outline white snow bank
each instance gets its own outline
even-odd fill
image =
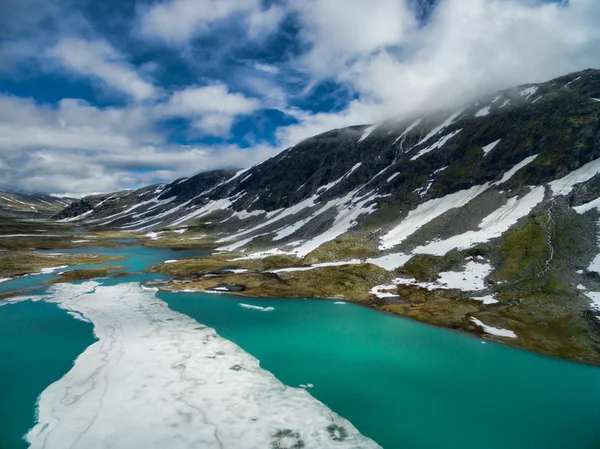
[[[571,172],[564,177],[549,183],[553,191],[554,195],[566,195],[570,193],[573,187],[577,184],[587,181],[600,172],[600,158],[599,158],[584,165],[578,169]]]
[[[390,182],[398,176],[400,175],[400,172],[397,172],[393,174],[386,180],[386,183],[389,183]]]
[[[368,292],[374,295],[378,298],[387,298],[398,297],[398,295],[396,294],[390,293],[390,290],[397,290],[397,285],[377,285],[379,286],[375,286]]]
[[[273,270],[267,272],[274,273],[291,272],[304,271],[308,271],[313,270],[319,268],[339,266],[353,265],[360,264],[361,260],[356,259],[345,261],[329,262],[317,263],[313,264],[307,267],[292,267],[284,268]]]
[[[487,296],[476,297],[472,297],[470,298],[478,301],[482,301],[484,305],[494,304],[499,302],[499,301],[495,299],[494,295],[485,295]]]
[[[68,265],[65,265],[61,266],[44,268],[41,269],[39,274],[50,274],[58,270],[63,269],[68,267]]]
[[[595,309],[600,310],[600,292],[589,292],[583,293],[592,300],[592,307]]]
[[[437,141],[431,145],[421,150],[414,156],[409,160],[413,161],[426,154],[436,149],[443,147],[448,141],[459,133],[463,129],[458,129],[442,137]]]
[[[395,270],[395,269],[400,267],[407,263],[413,256],[402,253],[394,253],[375,258],[370,258],[366,259],[366,262],[376,265],[389,271]]]
[[[445,121],[435,128],[422,139],[417,145],[420,145],[428,140],[437,134],[443,129],[451,125],[458,116],[463,112],[464,108],[461,108],[453,114],[448,117]]]
[[[481,263],[474,261],[469,261],[466,265],[463,271],[457,272],[440,272],[438,282],[441,284],[453,289],[460,289],[466,291],[482,290],[486,288],[484,281],[485,277],[491,273],[492,269],[491,265],[488,263]]]
[[[174,260],[168,260],[164,261],[164,264],[168,264],[177,262],[178,260],[176,259]]]
[[[519,94],[527,99],[528,99],[534,94],[537,92],[538,88],[537,86],[531,86],[531,87],[524,89],[523,90],[519,92]]]
[[[579,213],[582,214],[588,211],[593,209],[597,209],[600,210],[600,197],[582,205],[573,207],[574,210]]]
[[[421,204],[415,209],[410,211],[406,218],[390,231],[382,237],[379,249],[384,250],[391,248],[401,243],[417,231],[422,227],[436,218],[452,209],[463,206],[487,190],[490,185],[487,183],[483,185],[477,186],[438,198],[427,201]]]
[[[500,185],[506,182],[512,178],[517,172],[535,160],[539,155],[533,155],[526,158],[517,164],[509,170],[503,174],[502,178],[498,181],[493,184],[495,185]]]
[[[80,285],[63,284],[53,287],[48,300],[91,321],[98,340],[83,352],[66,375],[46,388],[39,397],[37,423],[26,436],[31,449],[84,448],[110,447],[117,448],[147,448],[168,447],[172,449],[249,449],[273,447],[292,447],[301,438],[306,449],[357,448],[379,448],[377,444],[360,434],[352,425],[302,389],[287,387],[259,366],[259,361],[233,343],[217,335],[215,331],[182,314],[176,313],[151,293],[140,289],[138,283],[103,287],[91,281]],[[343,441],[334,441],[328,427],[333,424],[344,427],[348,437]],[[287,436],[276,437],[276,431],[291,429]]]
[[[478,243],[483,243],[500,236],[521,219],[529,214],[533,208],[539,204],[544,198],[544,187],[540,186],[534,188],[526,195],[521,198],[514,197],[509,199],[505,205],[499,208],[483,219],[479,225],[479,230],[452,236],[445,240],[437,241],[415,248],[414,254],[429,254],[442,256],[453,249],[467,249],[472,247]]]
[[[400,139],[404,137],[413,129],[417,126],[419,125],[422,120],[422,118],[420,118],[418,119],[406,128],[404,132],[396,138],[392,145],[395,145]]]
[[[0,278],[0,283],[12,280],[12,278]]]
[[[477,325],[483,328],[484,332],[492,335],[504,337],[509,338],[517,338],[517,335],[512,331],[500,328],[497,328],[486,325],[479,320],[471,316],[471,320]]]

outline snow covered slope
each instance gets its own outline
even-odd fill
[[[592,99],[600,95],[600,72],[584,71],[538,85],[522,86],[498,93],[475,104],[462,106],[454,110],[367,126],[359,126],[336,130],[309,139],[252,168],[233,172],[212,171],[165,185],[152,186],[136,191],[88,197],[71,205],[56,217],[61,220],[108,226],[131,231],[146,231],[205,222],[215,222],[224,235],[219,239],[224,249],[239,250],[250,244],[266,249],[275,248],[302,256],[349,232],[365,232],[378,241],[378,250],[441,255],[453,249],[465,249],[497,237],[534,211],[543,209],[552,197],[563,196],[592,179],[600,169],[600,149],[597,139],[600,104]]]
[[[48,218],[58,213],[71,203],[73,200],[69,198],[61,198],[53,196],[40,194],[22,194],[16,193],[0,192],[0,217],[38,218]]]

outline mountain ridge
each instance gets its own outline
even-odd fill
[[[59,197],[43,194],[28,194],[9,192],[0,192],[0,217],[25,218],[50,218],[60,212],[72,202],[73,198]]]
[[[344,297],[417,320],[466,331],[555,356],[600,364],[600,226],[600,71],[586,70],[546,82],[507,89],[460,108],[374,124],[333,130],[308,139],[247,170],[202,172],[191,178],[129,192],[94,197],[75,202],[55,217],[60,220],[143,233],[152,242],[182,242],[215,248],[212,258],[200,264],[173,263],[159,270],[179,277],[177,281],[202,289],[235,287],[242,295]],[[221,272],[230,264],[250,273],[230,273],[228,278],[213,278],[210,273]],[[326,284],[335,285],[339,294],[329,290]]]

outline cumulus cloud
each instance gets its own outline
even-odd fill
[[[502,0],[349,0],[342,2],[335,0],[163,0],[138,7],[125,35],[104,36],[70,7],[68,1],[9,0],[11,15],[0,16],[0,58],[10,62],[0,67],[0,73],[21,73],[20,62],[38,60],[36,69],[91,81],[94,87],[125,94],[126,106],[98,106],[72,97],[47,105],[35,99],[0,94],[0,189],[11,190],[81,193],[116,190],[190,175],[203,170],[225,167],[246,167],[315,134],[350,125],[373,123],[393,116],[416,115],[433,109],[452,108],[474,101],[483,94],[522,83],[537,82],[589,67],[600,68],[600,1]],[[297,121],[262,134],[257,128],[247,140],[259,142],[249,150],[227,143],[199,146],[197,137],[213,136],[228,140],[235,120],[268,109],[278,109]],[[186,145],[171,140],[168,119],[183,119]],[[337,105],[328,111],[320,97],[324,84]],[[194,63],[203,52],[227,60]],[[191,74],[169,73],[173,59],[177,68],[184,64]],[[424,11],[432,11],[426,22],[419,21]],[[164,52],[168,58],[151,58]],[[40,8],[18,6],[23,2]]]
[[[541,82],[563,74],[592,67],[600,67],[600,3],[596,0],[571,0],[568,4],[521,0],[446,0],[441,2],[425,26],[416,27],[405,2],[380,0],[381,10],[371,2],[352,0],[343,13],[333,14],[333,0],[312,0],[296,8],[303,24],[302,40],[312,43],[311,49],[297,61],[313,81],[327,77],[351,88],[358,98],[336,113],[304,114],[299,124],[278,131],[281,144],[291,144],[328,128],[370,123],[394,116],[408,115],[457,106],[476,100],[481,95],[522,83]]]
[[[274,29],[285,13],[276,4],[264,10],[260,0],[169,0],[151,6],[143,11],[140,18],[140,30],[143,35],[154,38],[158,38],[173,44],[183,43],[197,36],[208,32],[214,24],[236,16],[246,22],[251,37],[260,36],[263,32]]]
[[[62,40],[46,51],[46,56],[56,60],[66,68],[77,74],[94,78],[110,88],[115,89],[129,95],[137,100],[145,100],[157,96],[157,90],[152,84],[141,77],[119,52],[106,42],[101,40],[95,41],[88,41],[77,38],[68,38]]]
[[[247,97],[238,93],[231,93],[225,85],[218,83],[212,85],[200,87],[190,87],[174,93],[161,110],[167,115],[192,118],[193,125],[208,135],[225,136],[229,134],[233,122],[237,116],[249,114],[260,107],[260,102],[256,99]]]
[[[209,146],[176,144],[169,142],[164,134],[158,131],[155,122],[165,117],[165,105],[99,108],[81,100],[64,99],[55,107],[37,103],[33,100],[0,94],[0,190],[14,190],[28,192],[65,192],[80,194],[140,187],[147,184],[166,181],[217,168],[236,168],[248,166],[275,154],[279,150],[265,143],[248,149],[226,144]],[[250,107],[238,98],[237,102],[225,96],[223,111],[230,118],[243,107]],[[205,112],[187,109],[175,100],[175,111],[186,116]],[[210,112],[204,120],[210,120]]]

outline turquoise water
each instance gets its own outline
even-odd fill
[[[330,301],[304,300],[256,300],[219,295],[159,292],[159,296],[172,308],[215,328],[220,335],[233,341],[260,360],[262,366],[288,385],[313,384],[312,394],[387,449],[475,449],[599,449],[600,444],[600,369],[548,358],[490,343],[482,344],[479,339],[463,334],[424,325],[351,304],[337,305]],[[24,302],[0,307],[0,399],[0,449],[18,449],[26,447],[21,437],[33,423],[35,398],[45,387],[68,371],[77,355],[93,341],[91,325],[73,319],[53,304]],[[106,281],[110,284],[146,280],[157,275],[140,275],[139,271],[161,261],[203,254],[141,247],[120,248],[84,248],[86,252],[109,254],[127,253],[133,257],[121,262],[133,273],[131,277]],[[239,303],[276,308],[270,312],[241,308]],[[40,289],[39,276],[30,278],[31,285]]]
[[[403,448],[416,449],[596,449],[600,448],[600,369],[544,357],[491,343],[482,344],[480,340],[471,336],[410,321],[351,304],[336,305],[331,301],[301,300],[252,300],[205,294],[162,293],[158,294],[172,309],[186,314],[216,329],[220,335],[233,341],[260,360],[262,366],[288,385],[315,384],[310,392],[328,406],[351,421],[360,431],[387,449]],[[271,313],[239,307],[239,303],[276,308]]]
[[[0,358],[1,362],[0,377],[0,449],[16,449],[28,447],[22,437],[33,424],[37,397],[47,386],[61,378],[71,367],[75,358],[95,341],[91,324],[74,319],[54,304],[24,302],[0,307]]]

